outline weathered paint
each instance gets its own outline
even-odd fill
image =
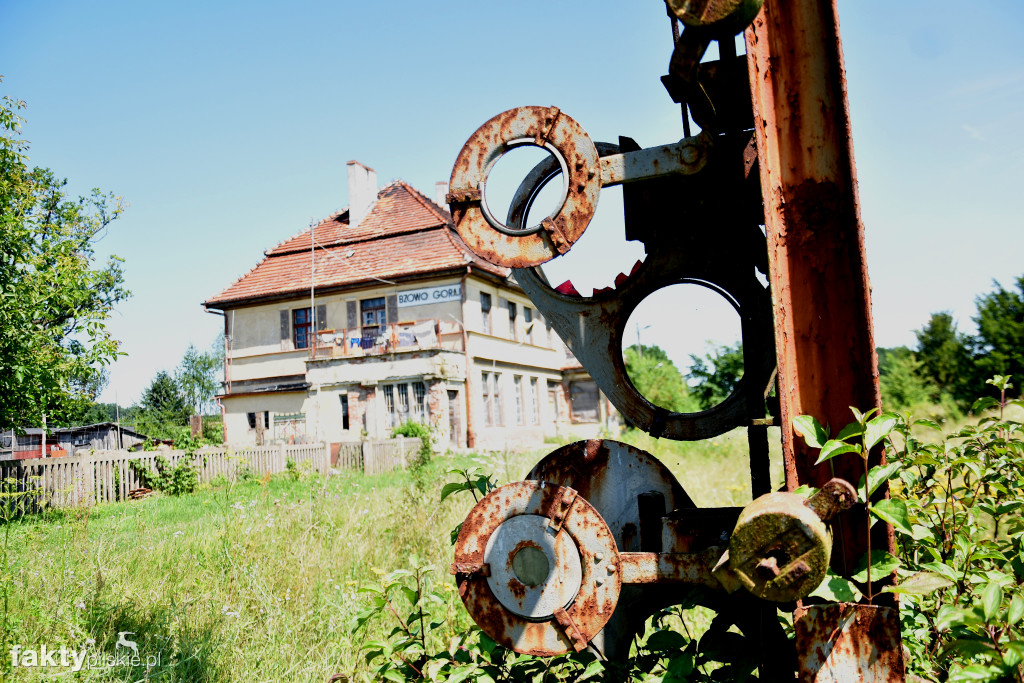
[[[600,188],[597,148],[578,123],[555,107],[524,106],[504,112],[484,123],[466,142],[456,160],[451,177],[448,201],[458,232],[467,245],[478,255],[492,263],[512,267],[527,267],[541,264],[568,250],[582,235],[595,212]],[[560,158],[560,166],[563,170],[564,200],[554,214],[543,219],[535,229],[515,230],[486,215],[484,208],[486,176],[498,159],[515,144],[520,144],[525,140],[540,147],[546,147]]]
[[[562,654],[590,641],[601,630],[611,617],[621,589],[619,557],[614,538],[598,512],[572,489],[541,481],[518,481],[495,489],[477,503],[464,521],[456,543],[453,567],[459,592],[469,613],[481,628],[498,642],[518,652],[543,656]],[[490,583],[498,577],[508,582],[509,595],[504,600],[518,600],[517,593],[526,594],[525,586],[512,575],[511,564],[515,551],[499,553],[506,565],[500,567],[484,558],[492,536],[507,521],[523,515],[546,517],[551,525],[567,535],[578,552],[579,588],[569,603],[553,609],[549,617],[537,616],[526,619],[510,610],[492,590]],[[574,572],[563,551],[557,554],[548,582],[557,582],[559,577]],[[475,568],[489,565],[489,578]],[[473,574],[459,573],[459,567],[474,568]]]
[[[849,405],[864,410],[880,406],[880,400],[863,229],[860,214],[843,62],[835,1],[796,0],[783,4],[769,1],[746,34],[747,48],[762,191],[764,197],[778,355],[782,437],[787,487],[791,490],[804,483],[819,486],[835,475],[855,484],[864,471],[858,454],[844,454],[822,465],[814,465],[818,453],[793,434],[792,419],[806,413],[837,429],[852,420]],[[867,550],[865,511],[852,510],[840,524],[833,566],[844,575],[851,575],[856,559]],[[892,527],[877,523],[872,546],[893,549]],[[870,464],[880,463],[880,453],[875,453]]]
[[[800,608],[795,611],[795,628],[799,667],[799,680],[803,683],[887,683],[904,680],[905,666],[902,655],[899,610],[887,607],[839,603]]]

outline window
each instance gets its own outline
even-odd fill
[[[482,373],[481,389],[483,402],[484,422],[486,426],[501,426],[503,422],[500,393],[500,373]]]
[[[387,324],[386,305],[386,301],[384,297],[363,300],[360,302],[362,329],[362,335],[364,338],[371,337],[376,337],[383,333],[382,327]]]
[[[570,383],[571,418],[573,422],[599,422],[599,393],[595,381],[579,381]]]
[[[409,420],[410,410],[408,384],[399,384],[396,385],[398,396],[398,409],[397,424],[402,424]]]
[[[292,312],[293,343],[295,349],[304,349],[310,346],[312,339],[312,321],[310,308],[294,309]]]
[[[482,320],[481,331],[485,334],[491,334],[491,298],[490,294],[481,292],[480,296],[480,300]]]
[[[526,340],[530,343],[534,343],[533,324],[533,310],[529,307],[524,307],[524,324],[526,336]]]
[[[392,428],[398,426],[411,419],[416,422],[426,424],[429,416],[429,410],[426,399],[426,387],[424,382],[412,382],[383,385],[381,387],[384,397],[385,421],[387,427]]]
[[[485,426],[493,426],[492,401],[490,387],[490,373],[482,373],[481,378],[481,391],[484,419]]]
[[[511,339],[518,341],[519,339],[518,331],[516,323],[517,317],[517,304],[509,300],[507,303],[508,308],[509,330],[509,335]]]
[[[390,428],[396,425],[395,421],[396,417],[395,412],[394,389],[393,385],[385,385],[382,387],[385,403],[386,423],[386,427]]]
[[[341,394],[340,398],[342,414],[342,429],[347,431],[350,427],[350,419],[348,395],[346,394]]]
[[[500,391],[500,386],[501,382],[499,373],[492,373],[492,400],[495,418],[494,423],[497,427],[504,425],[504,421]]]
[[[540,414],[541,410],[542,396],[540,392],[540,386],[537,378],[530,378],[530,400],[532,404],[530,412],[532,424],[540,424],[541,420]]]
[[[522,376],[513,376],[515,415],[515,423],[518,425],[524,425],[524,401]]]
[[[422,382],[415,382],[412,384],[413,392],[413,419],[417,422],[426,423],[427,413],[425,384]]]
[[[247,415],[248,424],[250,429],[256,429],[256,419],[257,413],[253,412],[249,412]],[[270,412],[262,412],[264,420],[264,428],[269,430],[270,424]]]

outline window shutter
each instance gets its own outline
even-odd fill
[[[351,330],[359,327],[358,312],[358,305],[356,301],[346,301],[347,315],[347,328]]]
[[[397,300],[397,295],[393,294],[386,297],[386,315],[388,323],[394,323],[398,321]]]
[[[316,306],[317,329],[318,331],[327,329],[327,308],[326,304],[321,304]]]
[[[280,311],[280,334],[281,350],[289,350],[291,338],[290,323],[290,311],[286,309]]]

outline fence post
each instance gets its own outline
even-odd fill
[[[278,471],[281,472],[285,470],[286,459],[286,455],[285,444],[281,442],[279,449],[279,461],[280,463]]]
[[[79,451],[83,453],[80,457],[80,470],[82,478],[82,498],[88,506],[92,506],[95,502],[95,466],[93,460],[93,453],[91,449],[86,451]]]
[[[398,453],[400,465],[403,469],[406,467],[406,457],[404,443],[404,438],[401,434],[397,437],[398,445]]]

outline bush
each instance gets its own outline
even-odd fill
[[[392,437],[398,437],[398,436],[421,439],[421,446],[418,455],[417,461],[413,463],[413,467],[420,467],[429,462],[433,452],[434,433],[430,426],[421,423],[408,420],[392,429]]]

